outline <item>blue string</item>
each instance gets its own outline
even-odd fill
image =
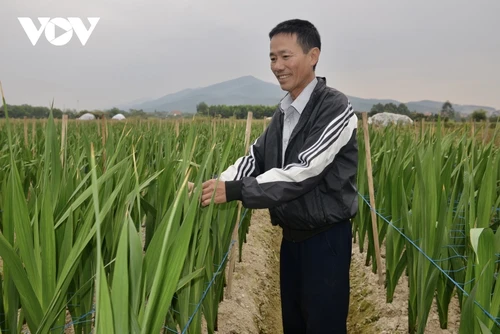
[[[452,273],[456,273],[466,270],[466,267],[464,267],[454,270],[443,270],[443,272]]]
[[[74,325],[92,322],[94,321],[92,319],[86,320],[81,320],[95,313],[95,304],[93,308],[90,312],[89,312],[79,317],[75,320],[68,323],[62,326],[59,326],[51,328],[50,331],[53,331],[58,329],[62,329],[61,333],[64,333],[65,330],[70,327]],[[29,334],[32,333],[28,330],[21,332],[25,334]],[[6,329],[4,330],[1,330],[1,332],[7,332],[11,330]]]
[[[73,325],[90,322],[92,321],[92,319],[88,320],[81,320],[95,313],[95,304],[93,308],[93,309],[85,315],[81,316],[74,321],[73,320],[69,323],[63,326],[55,327],[56,328],[51,328],[51,331],[56,330],[54,329],[62,328],[61,334],[62,332],[63,334],[65,330]]]
[[[433,261],[438,262],[445,262],[449,260],[456,259],[454,258],[459,258],[463,259],[464,257],[460,255],[454,255],[456,256],[452,256],[447,258],[440,259],[436,259]],[[446,247],[448,246],[443,246]]]
[[[412,240],[397,228],[389,221],[372,207],[365,197],[358,192],[360,196],[368,206],[370,210],[374,212],[387,223],[396,230],[414,247],[445,276],[459,289],[460,289],[465,296],[469,298],[469,294],[460,286],[461,284],[457,282],[452,278],[430,257]],[[474,302],[483,312],[486,315],[500,328],[500,321],[483,308],[475,299]]]
[[[242,218],[241,216],[240,222],[238,227],[238,231],[239,230],[247,213],[248,211],[247,207],[244,212]]]
[[[176,330],[174,330],[166,326],[163,327],[168,331],[172,333],[174,333],[178,334],[178,331]]]
[[[216,277],[221,273],[224,264],[236,240],[232,239],[227,251],[224,256],[221,262],[217,265],[218,267],[211,280],[204,291],[200,300],[197,304],[189,304],[192,305],[197,305],[193,313],[190,317],[181,334],[185,334],[201,306],[202,303],[208,293],[208,292],[215,282]],[[95,307],[91,311],[80,317],[75,320],[68,323],[63,326],[59,326],[51,328],[51,332],[52,331],[62,328],[62,332],[73,325],[90,322],[94,320],[81,320],[95,313]],[[249,209],[245,208],[245,209],[238,225],[238,229],[240,228],[247,213]],[[178,334],[177,330],[172,329],[167,326],[162,327],[169,332]],[[172,309],[173,312],[180,314],[180,312]],[[8,330],[1,330],[1,332],[10,331]],[[174,298],[178,298],[175,295]],[[30,334],[27,331],[26,334]]]
[[[201,298],[196,307],[193,313],[190,317],[187,323],[182,331],[182,334],[186,333],[189,327],[200,307],[209,290],[215,281],[215,279],[220,273],[223,265],[228,256],[231,249],[235,242],[233,239],[228,250],[224,256],[217,270],[214,274],[208,286],[203,293]]]
[[[227,251],[223,257],[222,261],[219,264],[217,269],[208,285],[204,291],[201,298],[197,304],[193,314],[189,317],[188,321],[182,331],[182,334],[186,333],[189,327],[201,306],[202,303],[208,293],[208,292],[213,285],[217,276],[221,273],[224,264],[234,244],[235,244],[236,240],[232,239]],[[238,227],[239,230],[245,217],[248,211],[247,207],[244,211],[243,215],[240,220]],[[166,329],[174,333],[179,333],[167,327],[163,327]]]

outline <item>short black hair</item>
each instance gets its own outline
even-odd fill
[[[280,23],[270,31],[269,38],[272,39],[275,35],[280,34],[297,34],[297,42],[301,47],[304,53],[309,52],[312,48],[316,47],[321,51],[321,40],[320,35],[318,31],[314,25],[310,22],[305,20],[297,19],[291,19]],[[315,64],[313,68],[315,70],[316,66]]]

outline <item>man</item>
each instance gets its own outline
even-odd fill
[[[222,174],[219,180],[204,181],[201,201],[203,206],[210,204],[213,195],[216,204],[240,199],[246,208],[269,208],[272,224],[281,226],[283,231],[280,258],[280,284],[284,334],[345,333],[349,302],[349,274],[352,240],[350,219],[358,212],[357,191],[355,183],[358,150],[356,141],[357,119],[349,102],[344,94],[326,85],[326,79],[315,75],[315,69],[319,59],[321,47],[320,35],[311,22],[295,19],[280,23],[269,33],[271,69],[282,87],[288,94],[283,98],[268,127],[251,147],[249,155],[239,159]]]

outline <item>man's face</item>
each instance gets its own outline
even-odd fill
[[[289,92],[294,100],[298,96],[307,85],[314,77],[313,65],[318,61],[319,51],[316,47],[312,49],[305,55],[301,47],[297,42],[297,38],[296,34],[277,34],[270,40],[270,51],[271,69],[277,78],[282,89]]]

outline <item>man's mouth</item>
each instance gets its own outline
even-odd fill
[[[287,74],[285,75],[279,75],[277,76],[278,80],[283,80],[291,76],[292,75]]]

